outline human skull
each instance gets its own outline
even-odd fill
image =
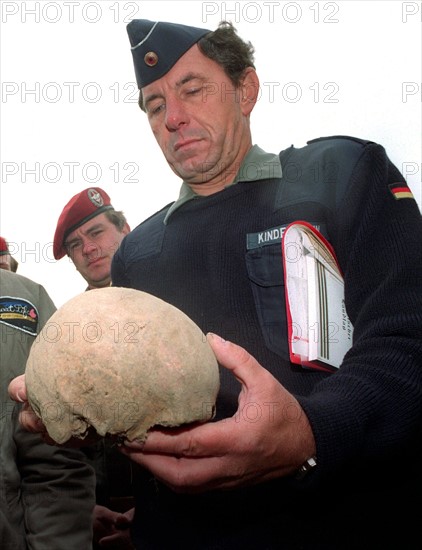
[[[204,335],[196,324],[177,308],[152,295],[133,289],[112,287],[88,291],[76,296],[61,307],[52,315],[31,348],[26,367],[26,382],[29,403],[45,425],[49,436],[60,445],[72,437],[85,438],[91,425],[100,436],[116,435],[129,440],[145,440],[148,430],[154,426],[176,426],[197,421],[203,422],[211,419],[214,415],[219,383],[218,363]]]

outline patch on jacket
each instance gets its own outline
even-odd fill
[[[283,225],[278,226],[269,228],[256,233],[248,233],[246,237],[246,241],[247,250],[251,250],[265,246],[275,244],[281,244],[282,237],[285,230],[290,222]],[[325,225],[318,222],[310,222],[316,229],[325,235],[326,231],[325,229]]]
[[[412,192],[408,186],[403,182],[398,182],[389,185],[390,190],[394,197],[398,200],[398,199],[409,198],[414,198]]]
[[[38,335],[38,328],[39,314],[37,308],[30,302],[22,298],[6,296],[0,296],[0,323],[17,329],[34,336]]]

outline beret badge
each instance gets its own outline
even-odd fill
[[[90,200],[94,205],[98,208],[104,205],[104,202],[100,192],[93,188],[90,188],[87,193]]]

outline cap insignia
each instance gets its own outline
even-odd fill
[[[158,56],[155,52],[151,51],[147,53],[146,53],[144,57],[145,64],[150,67],[151,67],[155,66],[158,62]]]

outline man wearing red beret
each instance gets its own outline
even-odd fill
[[[71,198],[64,208],[59,218],[54,236],[53,251],[55,259],[60,259],[66,255],[70,257],[77,270],[88,283],[87,290],[109,286],[111,282],[110,273],[112,259],[123,238],[131,230],[122,211],[115,210],[107,193],[99,187],[92,187],[83,190]],[[96,446],[85,450],[88,457],[92,462],[97,474],[97,505],[94,511],[94,543],[106,538],[110,548],[128,549],[132,548],[127,527],[133,515],[131,491],[129,480],[132,476],[130,463],[103,441]]]
[[[10,252],[6,240],[2,237],[0,237],[0,269],[2,269],[16,273],[18,266],[18,262],[14,257],[10,255]]]
[[[85,189],[70,199],[64,208],[59,218],[54,236],[53,251],[56,260],[68,255],[79,272],[88,283],[88,289],[105,287],[110,285],[110,267],[112,258],[124,236],[129,233],[130,228],[123,213],[115,210],[107,193],[99,187]]]
[[[0,269],[11,271],[11,258],[6,240],[2,237],[0,237]]]

